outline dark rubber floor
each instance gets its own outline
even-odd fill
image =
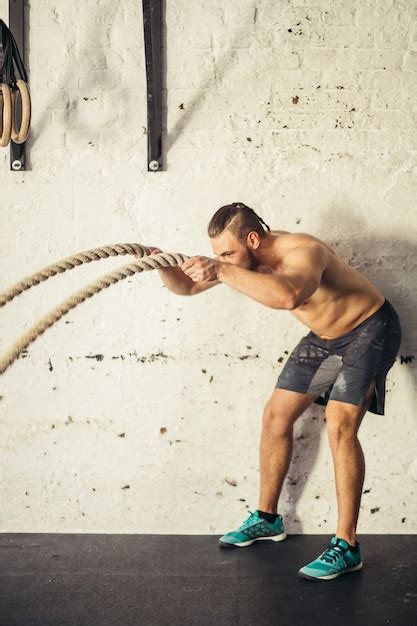
[[[355,626],[370,625],[415,626],[417,621],[417,535],[359,535],[364,555],[364,569],[330,581],[309,581],[297,576],[298,569],[318,555],[324,548],[331,535],[291,535],[282,543],[258,542],[246,548],[220,549],[217,536],[77,534],[19,534],[0,534],[0,625],[5,626],[22,625],[143,626],[232,625],[247,626],[344,625]]]

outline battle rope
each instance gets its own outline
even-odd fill
[[[109,245],[81,252],[50,265],[31,275],[18,282],[0,295],[0,308],[24,291],[37,284],[50,278],[58,273],[62,273],[82,264],[98,260],[112,256],[117,256],[129,254],[137,254],[142,257],[149,254],[149,248],[138,244],[135,243],[131,244],[119,244]]]
[[[19,282],[2,294],[0,294],[0,306],[2,306],[24,291],[56,274],[73,268],[86,262],[119,255],[132,254],[138,254],[144,257],[131,264],[122,267],[99,278],[89,285],[78,291],[53,309],[36,324],[20,337],[0,359],[0,374],[4,373],[9,366],[16,360],[20,353],[24,350],[40,335],[69,311],[88,298],[113,284],[127,277],[139,272],[181,265],[189,257],[179,253],[161,253],[150,255],[147,247],[135,244],[117,244],[94,249],[80,253],[51,265]]]

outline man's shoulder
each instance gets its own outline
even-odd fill
[[[333,251],[326,244],[315,237],[303,233],[291,240],[286,242],[281,250],[282,268],[289,267],[296,267],[308,269],[313,267],[317,270],[325,271],[329,264]]]
[[[315,236],[308,233],[293,233],[285,231],[272,231],[278,233],[283,233],[280,237],[280,243],[282,247],[282,251],[285,253],[289,252],[294,249],[305,246],[313,245],[331,250],[328,244],[321,240]]]

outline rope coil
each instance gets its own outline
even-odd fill
[[[116,244],[102,247],[82,252],[55,263],[20,281],[0,295],[0,306],[4,306],[24,291],[57,274],[74,268],[82,264],[112,256],[131,254],[138,254],[143,257],[134,262],[117,269],[99,278],[92,283],[81,289],[53,309],[19,338],[5,354],[0,357],[0,374],[4,373],[23,351],[39,336],[69,311],[95,294],[127,277],[141,272],[181,265],[189,257],[179,253],[170,253],[164,252],[151,255],[148,247],[134,243],[132,244]]]

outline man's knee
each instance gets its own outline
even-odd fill
[[[317,396],[311,393],[307,394],[290,391],[279,388],[276,388],[265,406],[263,414],[263,424],[265,428],[274,428],[274,431],[284,434],[291,434],[293,426],[298,417],[309,407]]]
[[[337,418],[326,418],[327,430],[328,437],[331,444],[337,444],[341,441],[357,439],[358,425],[348,417],[339,417]]]
[[[363,408],[337,402],[329,402],[326,411],[326,422],[327,432],[330,443],[336,445],[341,441],[357,439],[357,435],[363,416],[365,412]]]
[[[327,430],[330,441],[338,441],[341,439],[356,438],[362,420],[372,401],[376,382],[372,381],[368,388],[363,400],[362,405],[358,406],[343,402],[330,400],[327,405],[326,410],[326,414]]]
[[[262,418],[262,423],[264,428],[274,431],[274,434],[281,435],[289,435],[292,433],[294,420],[292,415],[284,410],[269,402],[265,406]]]

